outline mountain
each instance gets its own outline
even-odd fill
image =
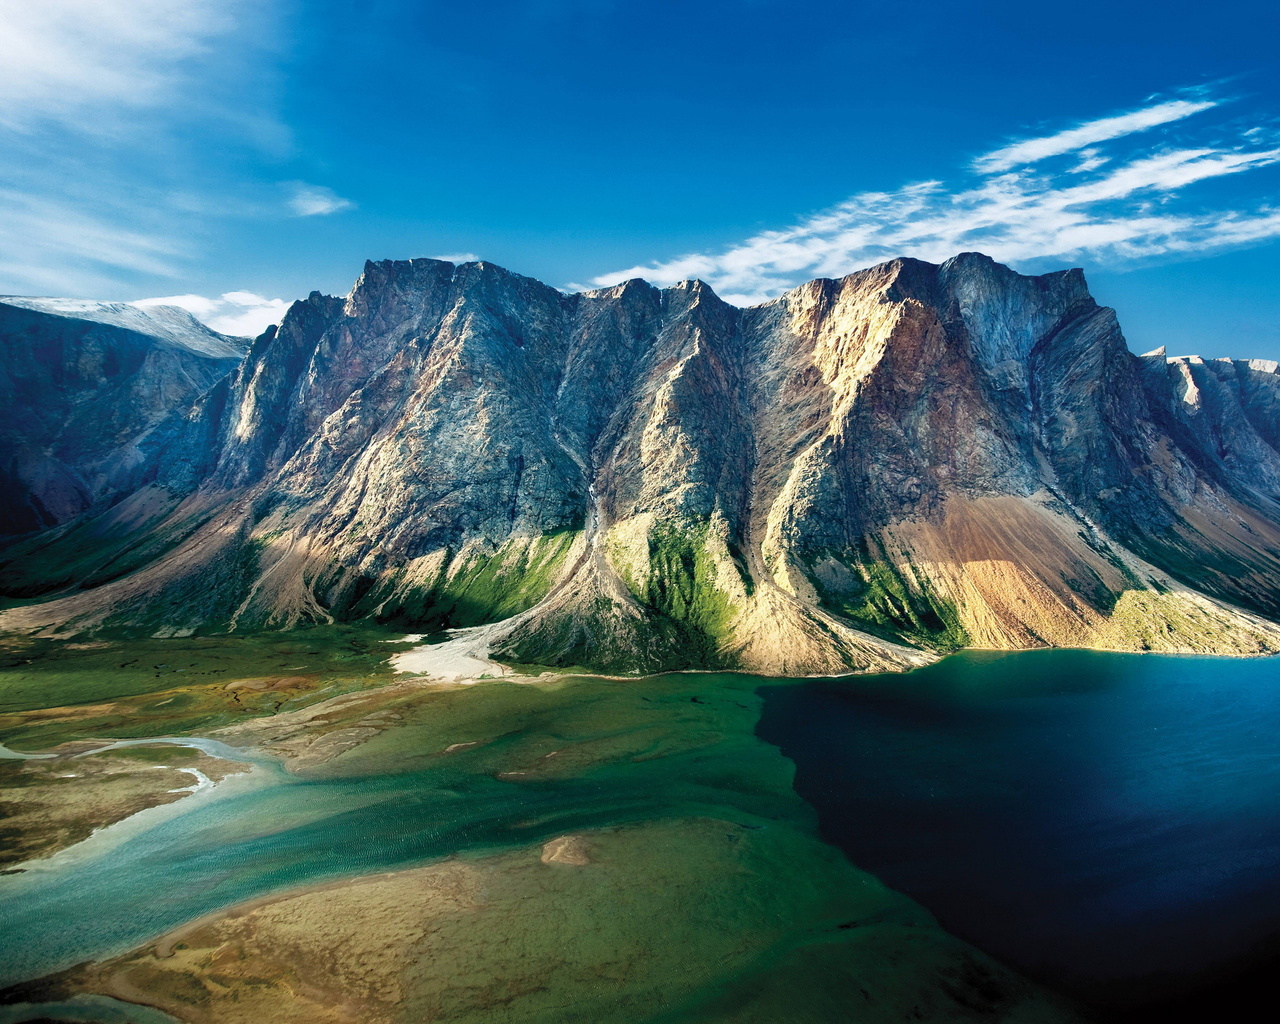
[[[241,362],[247,341],[213,333],[183,309],[165,306],[144,307],[84,300],[0,296],[0,536],[26,533],[58,525],[112,503],[146,482],[150,451],[163,441],[194,401]]]
[[[937,265],[902,258],[835,280],[815,280],[759,307],[733,308],[697,280],[660,290],[640,280],[572,296],[489,264],[418,260],[369,263],[346,299],[313,293],[255,341],[237,368],[199,395],[174,401],[162,443],[141,447],[135,477],[59,528],[18,538],[1,557],[7,593],[39,601],[3,612],[0,628],[139,631],[160,635],[283,627],[317,620],[369,618],[419,631],[494,623],[472,636],[497,657],[623,671],[722,666],[789,675],[906,668],[958,647],[1094,646],[1107,649],[1257,653],[1280,650],[1280,379],[1275,363],[1131,355],[1112,311],[1093,302],[1079,269],[1027,277],[971,252]]]

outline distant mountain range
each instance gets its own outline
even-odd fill
[[[1079,269],[1027,278],[969,252],[939,265],[901,258],[836,280],[815,280],[759,307],[733,308],[696,280],[660,290],[640,280],[572,296],[486,263],[370,262],[346,299],[313,293],[250,345],[213,333],[181,311],[45,299],[0,298],[1,529],[0,581],[11,600],[0,629],[171,635],[283,627],[334,619],[373,619],[418,632],[496,622],[481,634],[492,654],[524,662],[626,672],[721,667],[789,675],[906,668],[958,647],[1092,646],[1106,649],[1259,653],[1280,650],[1280,381],[1275,362],[1131,355],[1112,311],[1093,302]]]
[[[0,296],[0,536],[26,533],[58,525],[87,512],[109,506],[149,481],[155,448],[183,420],[192,404],[240,363],[247,347],[247,339],[229,338],[211,331],[181,308],[162,306],[148,308],[87,300]]]

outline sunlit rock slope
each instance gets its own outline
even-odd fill
[[[661,290],[639,281],[572,296],[489,264],[421,260],[369,263],[346,299],[313,294],[255,342],[240,366],[206,391],[171,403],[181,421],[146,458],[147,474],[53,532],[34,532],[10,545],[2,572],[9,593],[44,600],[5,612],[0,627],[84,632],[102,628],[163,634],[281,627],[328,618],[374,618],[418,631],[498,622],[484,636],[492,653],[519,661],[625,671],[719,666],[797,675],[909,667],[955,647],[1097,646],[1109,649],[1254,653],[1280,648],[1280,376],[1272,363],[1131,355],[1112,311],[1095,304],[1078,269],[1029,278],[971,252],[937,266],[904,258],[835,280],[812,281],[767,304],[739,310],[696,281]]]

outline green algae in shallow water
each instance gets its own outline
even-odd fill
[[[11,980],[122,951],[194,917],[254,898],[353,873],[365,876],[456,859],[476,873],[479,888],[463,910],[444,914],[392,900],[390,914],[419,914],[407,934],[367,906],[324,927],[352,929],[353,942],[406,934],[381,955],[398,957],[393,989],[400,993],[377,1019],[420,1021],[439,1013],[454,1021],[828,1021],[837,1007],[860,1020],[1066,1020],[1070,1016],[1040,992],[940,930],[925,911],[854,867],[816,837],[812,812],[792,793],[792,764],[755,736],[758,679],[733,675],[680,675],[622,682],[585,678],[530,685],[503,682],[390,697],[378,707],[402,717],[398,725],[297,778],[195,808],[68,874],[26,879],[26,889],[0,898],[0,911],[25,937],[20,966],[5,972]],[[274,943],[248,962],[257,981],[232,984],[246,1010],[269,978],[267,950],[288,957],[294,945]],[[543,845],[564,836],[579,836],[589,864],[542,863]],[[195,1021],[235,1021],[227,1007],[199,1004],[183,1016]],[[305,928],[328,950],[352,948],[342,934]],[[350,966],[319,957],[331,985]],[[309,1019],[259,1010],[257,1020]],[[83,929],[86,906],[94,907],[94,929]],[[322,903],[334,907],[341,891],[329,890]],[[173,991],[207,991],[194,981]],[[376,693],[357,712],[370,713]]]
[[[5,637],[0,645],[0,741],[17,750],[48,749],[68,740],[175,735],[214,728],[252,717],[292,709],[342,692],[385,684],[394,677],[388,658],[398,649],[399,634],[364,626],[335,625],[256,635],[142,639],[75,643],[45,638]],[[229,682],[263,679],[261,687],[228,688]]]

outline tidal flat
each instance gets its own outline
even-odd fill
[[[256,650],[299,640],[251,637],[228,676],[118,697],[87,686],[84,698],[98,711],[55,716],[51,707],[10,711],[0,741],[30,754],[43,734],[65,753],[55,760],[9,761],[22,769],[56,764],[75,749],[84,763],[97,756],[146,765],[156,789],[176,788],[152,765],[210,758],[209,749],[244,757],[223,781],[146,813],[156,820],[131,829],[143,814],[0,876],[0,916],[9,948],[0,960],[1,1002],[65,1006],[88,996],[146,1005],[182,1021],[1064,1021],[1098,1019],[1112,1010],[1078,986],[1068,998],[1054,991],[1063,975],[1052,965],[1015,963],[998,930],[975,928],[948,901],[945,869],[930,875],[907,869],[946,862],[951,837],[922,832],[927,781],[951,787],[985,757],[980,743],[942,765],[920,753],[931,749],[939,721],[956,728],[957,691],[991,682],[977,711],[965,704],[968,727],[1034,707],[1036,723],[1062,713],[1068,726],[1058,742],[1069,747],[1083,720],[1138,709],[1115,694],[1152,699],[1150,685],[1129,686],[1127,663],[1099,654],[1089,687],[1072,655],[961,655],[918,673],[818,683],[693,672],[624,680],[530,674],[474,682],[393,675],[386,660],[404,646],[366,637],[349,663],[350,636],[253,665]],[[1247,714],[1267,710],[1275,662],[1168,658],[1135,659],[1196,695],[1173,668],[1226,666],[1227,688]],[[175,747],[150,744],[83,755],[82,745],[133,735],[182,738],[163,702],[175,688],[204,715],[185,734],[218,746],[174,756]],[[313,680],[275,707],[236,708],[237,679],[270,680],[279,672]],[[959,843],[950,894],[983,887],[997,904],[1003,896]],[[1095,773],[1079,781],[1108,801],[1106,737],[1090,735],[1081,758]],[[863,796],[836,807],[822,792],[821,756],[842,750],[828,785]],[[1114,857],[1096,866],[1103,891],[1133,884]],[[1260,771],[1255,805],[1243,806],[1267,830],[1269,765]],[[998,908],[1017,927],[1034,930],[1041,909],[1025,891],[1021,913]],[[982,783],[995,803],[1008,802],[997,762]],[[975,831],[991,817],[991,806],[961,804]],[[134,653],[126,642],[100,649],[115,665]],[[1254,922],[1259,936],[1280,914],[1261,906]],[[104,702],[143,701],[127,714],[100,711]],[[1241,714],[1217,717],[1216,727],[1237,729]],[[1205,723],[1183,721],[1183,744]],[[1023,770],[997,743],[998,762]],[[864,834],[866,861],[847,834]]]

